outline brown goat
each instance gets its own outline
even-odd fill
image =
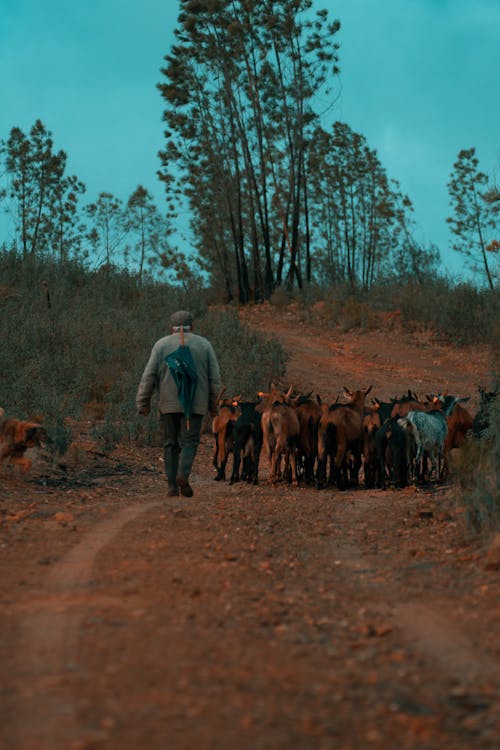
[[[218,407],[219,413],[212,419],[212,431],[214,438],[213,464],[216,471],[215,481],[225,480],[225,472],[226,466],[229,456],[232,451],[232,429],[233,423],[237,420],[241,413],[239,408],[235,399],[222,399],[221,397],[224,391],[222,391],[218,400]]]
[[[364,472],[365,487],[370,488],[377,486],[381,486],[382,480],[380,476],[380,462],[378,457],[376,441],[376,434],[382,424],[380,409],[376,406],[367,408],[363,417],[363,440]]]
[[[330,407],[324,405],[318,428],[318,487],[326,481],[326,463],[330,456],[330,479],[336,483],[339,489],[345,489],[349,479],[354,484],[358,483],[359,470],[361,466],[362,440],[362,428],[365,399],[372,386],[365,391],[359,390],[352,392],[344,387],[344,391],[350,400],[347,404],[335,404]],[[352,456],[352,473],[349,478],[348,453]]]
[[[321,399],[317,396],[315,400],[305,397],[300,397],[296,400],[296,404],[292,403],[296,411],[298,417],[300,429],[299,450],[299,458],[303,463],[303,477],[305,482],[310,485],[314,480],[314,467],[317,455],[317,445],[318,425],[322,414]]]
[[[395,402],[390,415],[392,417],[402,417],[407,415],[411,411],[421,411],[428,412],[442,407],[442,405],[439,400],[435,400],[428,397],[426,401],[421,401],[414,399],[403,399]]]
[[[461,448],[467,438],[468,434],[472,434],[473,424],[473,419],[470,413],[460,403],[456,403],[451,414],[447,419],[448,431],[444,442],[443,451],[444,458],[443,475],[445,478],[449,472],[448,458],[449,454],[452,449]],[[466,401],[469,399],[462,399]]]
[[[298,482],[297,471],[297,449],[300,438],[300,426],[298,416],[294,408],[288,403],[291,397],[292,391],[292,385],[286,394],[280,393],[273,385],[270,393],[260,393],[261,402],[257,408],[262,414],[263,446],[271,464],[270,473],[270,481],[274,483],[281,479],[281,457],[285,457],[285,463],[290,465],[292,482],[295,486]]]

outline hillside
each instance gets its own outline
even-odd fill
[[[345,492],[286,486],[272,487],[266,482],[267,462],[263,459],[258,487],[213,482],[211,435],[205,435],[195,464],[193,499],[166,498],[159,449],[118,448],[108,455],[91,442],[89,424],[79,424],[80,433],[62,470],[39,459],[26,478],[2,467],[0,477],[0,602],[3,614],[0,643],[0,745],[19,750],[66,748],[73,750],[236,748],[355,750],[361,748],[496,749],[500,727],[500,573],[487,542],[470,535],[452,486]],[[373,386],[373,394],[385,399],[412,389],[422,394],[440,391],[471,396],[470,410],[477,408],[477,385],[489,383],[493,366],[486,347],[455,349],[425,330],[410,334],[402,331],[396,317],[380,316],[380,326],[364,332],[330,327],[321,303],[306,319],[294,305],[277,310],[268,304],[246,308],[239,314],[248,325],[278,338],[289,353],[286,383],[333,401],[342,389]]]

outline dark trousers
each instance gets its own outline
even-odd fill
[[[176,476],[182,476],[188,479],[200,440],[200,435],[203,416],[198,414],[191,415],[189,425],[183,413],[169,413],[160,415],[160,422],[162,427],[164,439],[164,458],[167,481],[170,486],[176,486]]]

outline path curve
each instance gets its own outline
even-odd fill
[[[21,624],[16,679],[19,698],[14,718],[14,734],[16,746],[25,750],[53,750],[70,748],[76,737],[78,704],[68,688],[72,676],[84,667],[78,663],[77,649],[80,625],[84,612],[82,604],[88,608],[89,600],[88,587],[92,584],[93,568],[97,556],[125,526],[160,503],[160,497],[154,501],[130,505],[96,526],[56,564],[46,579],[42,594],[44,598],[37,599],[31,613],[24,617]],[[79,596],[84,591],[85,597]]]

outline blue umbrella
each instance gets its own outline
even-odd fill
[[[196,386],[198,378],[194,361],[190,349],[182,343],[180,347],[164,358],[177,386],[179,399],[189,427],[189,423]]]

